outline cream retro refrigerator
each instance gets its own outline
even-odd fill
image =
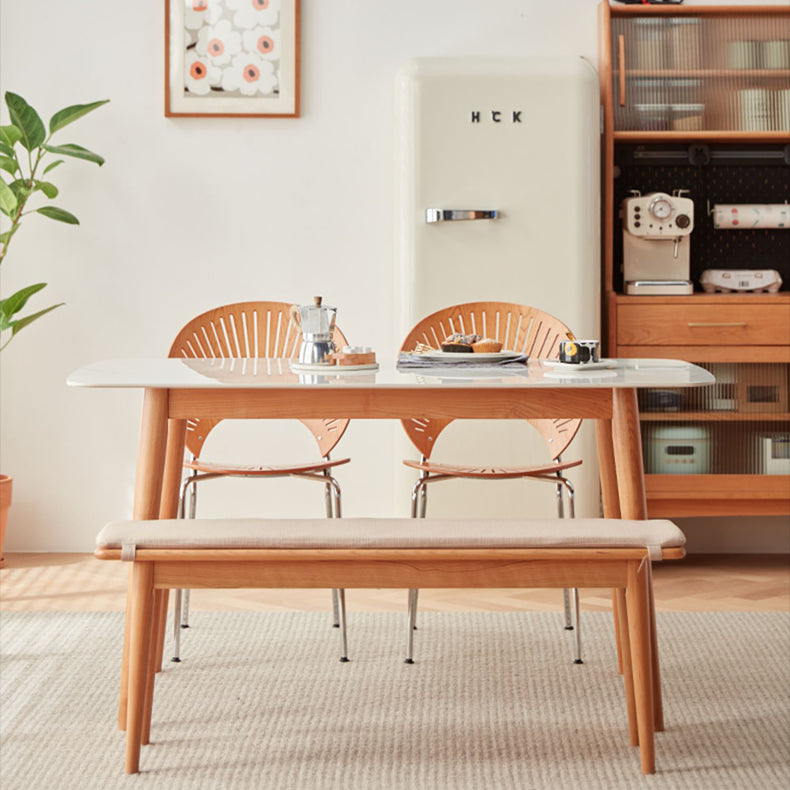
[[[510,301],[532,305],[559,317],[580,337],[600,338],[599,193],[599,94],[597,73],[583,58],[465,58],[420,58],[404,65],[397,77],[398,256],[401,338],[418,319],[442,307],[466,301]],[[554,486],[532,481],[468,481],[438,482],[429,488],[429,516],[555,516]],[[535,431],[524,422],[453,423],[437,443],[433,459],[467,463],[521,463],[547,460],[548,452]],[[598,515],[599,492],[593,425],[585,425],[563,458],[584,458],[583,465],[569,474],[577,491],[577,515]],[[404,440],[403,452],[416,458],[416,451]],[[403,490],[408,490],[410,476],[402,475]]]

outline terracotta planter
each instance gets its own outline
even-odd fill
[[[5,567],[4,549],[8,514],[11,503],[13,478],[6,475],[0,475],[0,567]]]

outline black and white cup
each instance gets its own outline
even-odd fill
[[[565,363],[582,365],[597,362],[599,361],[599,340],[575,340],[560,340],[559,361]]]

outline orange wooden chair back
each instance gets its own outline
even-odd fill
[[[476,302],[457,305],[440,310],[422,319],[408,334],[401,347],[401,351],[413,351],[417,342],[439,349],[444,338],[453,333],[476,334],[501,341],[505,350],[526,354],[532,359],[557,359],[559,352],[559,340],[564,339],[569,332],[568,327],[558,319],[538,309],[524,305],[504,302]],[[539,431],[546,442],[553,460],[559,457],[573,440],[581,424],[581,419],[536,419],[527,421]],[[432,419],[412,418],[400,420],[408,436],[421,455],[430,458],[436,439],[453,419]]]
[[[274,301],[257,301],[232,304],[212,309],[190,320],[179,332],[170,349],[169,356],[183,358],[273,358],[288,359],[297,357],[302,334],[292,324],[289,317],[290,303]],[[349,423],[348,419],[321,418],[300,420],[313,434],[322,456],[329,454],[342,437]],[[187,421],[186,447],[194,456],[199,457],[204,443],[210,432],[220,421],[211,419],[192,419]],[[348,343],[343,333],[335,326],[333,340],[339,348]]]

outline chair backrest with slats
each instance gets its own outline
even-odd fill
[[[559,352],[559,341],[568,335],[569,329],[563,322],[547,313],[529,306],[504,302],[475,302],[457,305],[442,309],[422,319],[408,334],[401,347],[401,351],[412,351],[418,342],[439,349],[444,339],[453,333],[474,334],[501,341],[505,350],[526,354],[532,359],[557,359]],[[552,459],[558,458],[573,440],[581,424],[580,419],[536,419],[527,421],[539,431],[549,448]],[[415,418],[400,420],[407,434],[422,456],[430,457],[437,438],[453,420]]]
[[[275,301],[257,301],[232,304],[212,309],[190,320],[180,331],[171,345],[169,356],[183,358],[275,358],[288,359],[297,357],[301,340],[301,333],[290,321],[290,303]],[[300,420],[313,434],[322,456],[326,456],[339,442],[349,423],[348,419],[325,418]],[[187,421],[186,447],[193,455],[199,457],[204,443],[210,432],[221,420],[194,419]],[[347,344],[345,336],[336,326],[333,338],[336,346],[341,347]]]

